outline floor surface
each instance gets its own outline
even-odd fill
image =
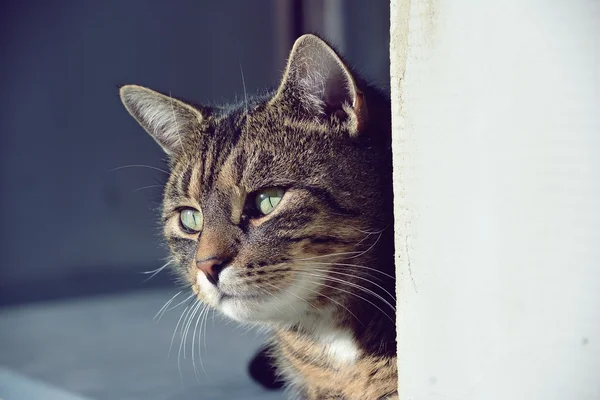
[[[204,335],[193,336],[191,332],[198,329],[195,318],[190,324],[187,340],[182,342],[180,330],[176,332],[170,357],[169,348],[176,325],[187,303],[167,312],[158,323],[152,319],[159,309],[177,290],[158,289],[125,294],[14,306],[0,309],[0,400],[21,400],[30,399],[26,389],[49,390],[44,398],[62,400],[61,395],[73,394],[65,399],[116,400],[145,400],[222,399],[275,400],[284,398],[283,393],[264,390],[251,380],[246,373],[247,363],[264,340],[264,335],[211,315],[207,316]]]

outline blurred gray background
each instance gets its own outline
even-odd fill
[[[276,0],[240,1],[121,1],[35,0],[21,2],[4,0],[0,7],[0,306],[0,396],[7,400],[23,398],[51,398],[49,392],[40,397],[25,393],[44,382],[65,391],[95,399],[250,398],[220,391],[224,385],[240,392],[255,390],[259,399],[267,396],[245,376],[246,363],[263,338],[215,320],[207,333],[210,374],[192,378],[190,357],[180,363],[184,371],[180,376],[176,357],[165,357],[180,310],[155,326],[151,316],[178,290],[166,272],[148,281],[142,272],[160,267],[166,254],[160,243],[157,211],[166,174],[153,168],[166,169],[162,152],[126,112],[118,99],[119,84],[135,83],[205,104],[223,103],[243,96],[242,69],[248,93],[276,86],[294,39],[305,32],[315,32],[330,40],[365,78],[386,89],[389,83],[389,1],[336,0],[318,1]],[[238,364],[234,373],[219,370],[233,363]],[[196,390],[209,382],[214,392]]]

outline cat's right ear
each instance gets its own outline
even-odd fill
[[[363,129],[368,118],[365,96],[358,86],[350,69],[332,47],[315,35],[307,34],[297,39],[291,51],[281,84],[271,102],[283,104],[296,115],[304,116],[312,120],[327,121],[334,115],[345,124],[353,136]]]
[[[201,113],[195,108],[171,97],[137,85],[125,85],[120,88],[120,97],[126,109],[135,119],[155,140],[170,157],[176,154],[182,149],[183,136],[196,128],[203,118]]]

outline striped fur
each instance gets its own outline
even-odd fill
[[[120,92],[126,108],[168,153],[172,170],[164,191],[163,214],[164,232],[178,274],[204,302],[239,321],[273,328],[273,350],[281,375],[289,382],[290,392],[309,399],[368,399],[391,398],[396,395],[396,372],[393,247],[389,100],[359,79],[326,43],[309,34],[296,42],[280,87],[270,95],[255,98],[224,108],[197,107],[141,87],[125,85]],[[247,201],[257,190],[271,187],[285,188],[285,195],[273,212],[260,218],[247,215]],[[197,253],[204,250],[227,255],[227,265],[220,273],[217,285],[210,283],[196,267]],[[178,215],[183,206],[202,212],[203,226],[199,233],[190,234],[182,230]]]

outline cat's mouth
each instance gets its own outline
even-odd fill
[[[223,301],[232,300],[256,300],[260,299],[264,297],[263,295],[253,294],[231,294],[220,291],[219,295],[218,302],[220,305]]]

